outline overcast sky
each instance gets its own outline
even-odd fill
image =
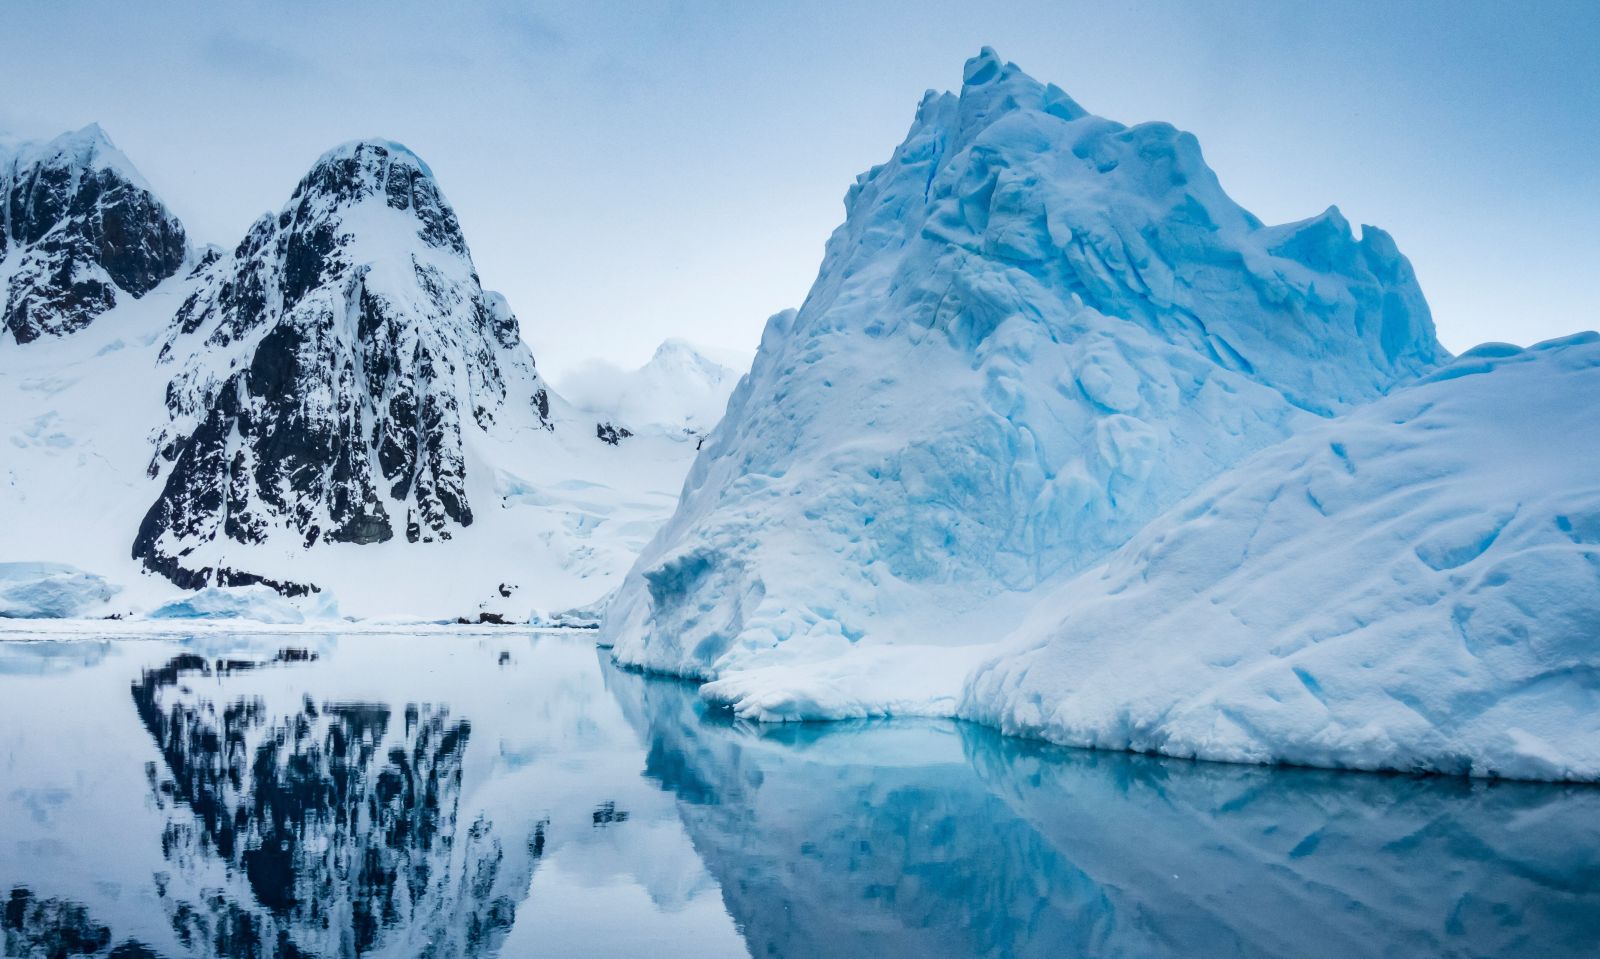
[[[260,212],[278,209],[309,164],[326,148],[354,137],[383,136],[406,143],[429,162],[458,212],[484,283],[507,294],[543,367],[558,374],[590,355],[636,366],[669,334],[729,349],[752,350],[766,316],[803,299],[853,176],[890,155],[925,89],[959,87],[962,62],[987,43],[1040,79],[1056,81],[1089,110],[1127,123],[1163,119],[1195,133],[1226,190],[1269,223],[1305,218],[1336,202],[1351,221],[1386,227],[1415,265],[1445,344],[1456,351],[1489,338],[1524,343],[1600,325],[1594,278],[1600,265],[1600,2],[1128,2],[831,2],[407,3],[403,2],[137,3],[6,0],[0,57],[7,67],[0,130],[38,138],[98,120],[199,239],[231,246]]]

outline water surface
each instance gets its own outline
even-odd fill
[[[509,632],[487,636],[210,636],[171,640],[0,643],[0,919],[6,956],[789,956],[1594,956],[1600,940],[1600,789],[1242,767],[1060,749],[1014,740],[963,724],[908,721],[757,727],[705,712],[691,685],[615,670],[585,636]]]

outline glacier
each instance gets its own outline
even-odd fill
[[[1302,432],[1231,469],[1155,520],[1099,567],[1046,594],[1008,643],[966,681],[958,714],[1014,733],[1063,743],[1209,759],[1556,780],[1600,780],[1600,426],[1592,415],[1600,393],[1600,335],[1588,333],[1526,349],[1492,344],[1468,352],[1414,386]]]
[[[677,512],[639,557],[608,610],[601,634],[619,663],[708,680],[702,694],[750,718],[771,720],[957,711],[965,677],[1026,614],[1045,586],[1092,567],[1191,491],[1247,456],[1430,372],[1447,359],[1410,265],[1387,234],[1369,225],[1357,234],[1335,208],[1301,222],[1268,227],[1226,196],[1192,136],[1160,122],[1126,126],[1089,114],[1056,86],[1040,83],[987,49],[967,63],[960,93],[928,93],[902,145],[848,189],[845,222],[830,238],[817,279],[801,308],[770,319],[753,366],[689,474]]]

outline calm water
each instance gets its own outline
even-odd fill
[[[1207,765],[1045,748],[954,723],[898,722],[756,728],[704,713],[690,686],[615,670],[583,636],[507,634],[490,636],[205,637],[187,640],[0,643],[0,900],[6,956],[869,956],[1594,956],[1600,948],[1600,790]]]

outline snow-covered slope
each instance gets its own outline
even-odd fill
[[[614,448],[595,437],[595,421],[546,388],[504,299],[481,288],[456,219],[427,166],[402,146],[375,140],[346,144],[321,157],[280,214],[264,216],[231,253],[212,248],[140,298],[121,297],[91,327],[0,352],[0,432],[8,452],[0,467],[0,512],[7,525],[0,561],[69,563],[123,588],[99,613],[148,611],[188,587],[266,582],[292,593],[314,588],[334,595],[347,616],[511,617],[592,605],[607,594],[672,507],[696,448],[694,436],[656,432]]]
[[[1103,565],[1048,596],[1017,634],[1016,643],[968,681],[960,714],[1011,732],[1067,743],[1227,760],[1574,779],[1600,779],[1600,424],[1600,336],[1590,333],[1524,350],[1491,345],[1469,352],[1419,384],[1289,439],[1227,472],[1152,523]]]
[[[728,398],[748,363],[748,357],[708,355],[712,352],[681,339],[667,339],[657,349],[649,362],[634,370],[624,370],[606,361],[594,360],[584,364],[559,379],[560,392],[577,408],[595,416],[597,424],[608,424],[636,435],[646,430],[702,436],[717,424],[727,407]]]
[[[1252,452],[1433,368],[1444,356],[1410,267],[1384,232],[1366,226],[1358,239],[1335,209],[1303,222],[1267,228],[1223,193],[1192,137],[1162,123],[1127,127],[1088,114],[1056,87],[1038,83],[988,50],[967,63],[961,94],[928,94],[904,143],[848,191],[845,222],[830,239],[820,273],[802,309],[771,319],[753,366],[690,474],[678,512],[641,556],[608,613],[604,632],[620,662],[717,680],[705,692],[764,719],[954,709],[961,681],[986,644],[1016,621],[1039,584],[1091,565],[1196,486]]]
[[[144,296],[122,302],[71,336],[42,338],[21,348],[0,349],[0,495],[0,515],[7,532],[0,540],[0,561],[67,563],[122,587],[107,608],[81,611],[90,616],[126,611],[170,597],[175,591],[166,581],[143,577],[130,552],[139,521],[160,489],[145,474],[153,454],[152,436],[166,418],[156,358],[168,321],[183,299],[183,272]]]
[[[0,303],[0,344],[27,344],[46,336],[61,336],[83,328],[121,301],[143,296],[176,272],[185,260],[187,244],[183,226],[152,193],[145,181],[96,124],[43,143],[0,148],[0,281],[5,294]]]

